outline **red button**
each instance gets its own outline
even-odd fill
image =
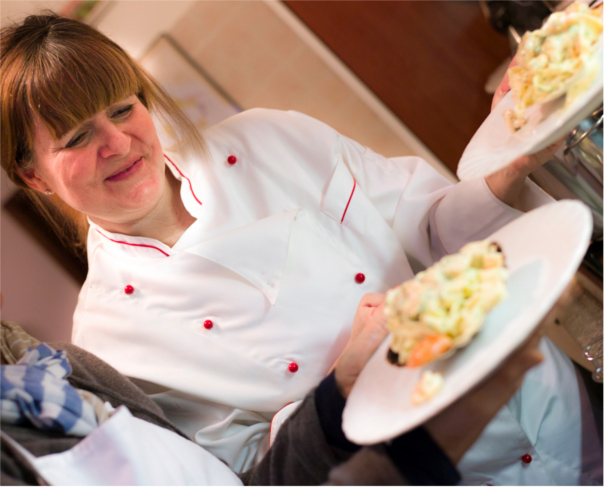
[[[234,156],[232,155],[228,157],[227,162],[232,165],[233,165],[237,162],[237,158]]]
[[[288,369],[290,372],[294,373],[298,371],[298,364],[294,362],[293,362],[289,364]]]
[[[359,284],[363,283],[365,280],[365,275],[362,273],[357,273],[355,277],[355,281]]]
[[[129,295],[133,294],[134,290],[134,287],[130,285],[126,285],[124,289],[125,294]]]
[[[209,330],[213,328],[213,324],[212,320],[205,320],[203,324],[203,325],[205,329]]]
[[[532,459],[531,455],[530,454],[526,454],[522,456],[522,461],[526,464],[527,464],[531,463]]]

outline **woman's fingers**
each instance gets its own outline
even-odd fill
[[[352,328],[350,341],[354,340],[359,334],[365,326],[372,324],[379,320],[380,314],[383,318],[383,304],[385,300],[385,294],[369,293],[364,295],[361,299],[359,306],[355,315]],[[376,318],[372,319],[375,313],[379,313]],[[385,325],[385,317],[383,321]]]
[[[335,377],[338,388],[343,397],[347,397],[361,371],[386,336],[388,332],[385,326],[386,320],[383,311],[383,304],[372,306],[362,301],[355,317],[356,334],[351,339],[335,365]],[[374,301],[368,298],[374,305],[380,298]]]
[[[375,293],[366,293],[361,299],[359,306],[376,307],[384,303],[385,299],[385,294]]]
[[[536,154],[526,155],[520,157],[508,165],[490,175],[484,178],[491,191],[499,200],[516,209],[520,209],[520,197],[526,178],[530,173],[550,160],[566,138],[566,135]]]
[[[518,64],[516,55],[514,56],[507,69],[503,79],[497,88],[494,94],[491,107],[491,112],[495,107],[501,100],[510,90],[509,81],[508,70],[512,67]]]
[[[346,370],[344,376],[352,377],[352,384],[373,352],[373,350],[367,353],[358,354],[367,347],[371,348],[373,346],[370,339],[376,333],[381,336],[386,334],[386,318],[384,315],[384,302],[386,298],[385,294],[371,293],[364,295],[361,299],[355,315],[350,334],[350,338],[344,350],[329,370],[328,375],[341,364],[344,357],[344,365],[340,365],[340,371],[336,375],[336,381],[339,373],[342,376],[342,367],[346,368],[351,367],[351,370]],[[359,369],[357,364],[362,362]]]
[[[495,91],[492,101],[491,112],[503,98],[510,90],[507,71],[502,81]]]
[[[556,141],[540,151],[534,154],[522,156],[512,163],[517,171],[521,174],[528,176],[533,171],[547,162],[551,159],[564,142],[567,136],[566,135]]]

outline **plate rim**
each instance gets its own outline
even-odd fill
[[[549,294],[549,298],[535,305],[529,310],[534,322],[532,326],[526,328],[523,333],[517,333],[507,345],[507,350],[478,374],[475,379],[471,380],[451,397],[442,398],[431,404],[437,404],[430,413],[415,419],[403,427],[394,428],[387,434],[368,435],[358,431],[351,424],[351,416],[356,408],[357,396],[361,396],[363,392],[353,387],[345,406],[342,417],[342,427],[346,437],[351,441],[360,445],[374,444],[391,439],[423,423],[443,410],[492,373],[529,335],[551,308],[562,294],[575,274],[582,260],[584,252],[587,248],[591,235],[592,218],[589,208],[581,202],[574,200],[562,200],[541,206],[532,211],[537,211],[543,208],[556,206],[560,213],[564,206],[576,208],[575,212],[585,219],[576,238],[575,250],[569,257],[569,261],[562,277],[558,280]],[[377,357],[384,348],[390,335],[388,335],[380,345],[369,361],[379,360]],[[504,229],[507,225],[491,234],[495,236]],[[363,375],[365,368],[360,374],[359,378]]]

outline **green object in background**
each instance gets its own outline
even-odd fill
[[[79,21],[85,21],[90,14],[93,9],[99,2],[99,0],[76,0],[68,3],[62,10],[61,15]]]

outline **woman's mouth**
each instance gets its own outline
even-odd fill
[[[140,166],[142,161],[142,157],[135,161],[135,162],[125,169],[110,177],[106,178],[106,181],[115,182],[123,180],[129,177],[134,173],[135,173]]]

